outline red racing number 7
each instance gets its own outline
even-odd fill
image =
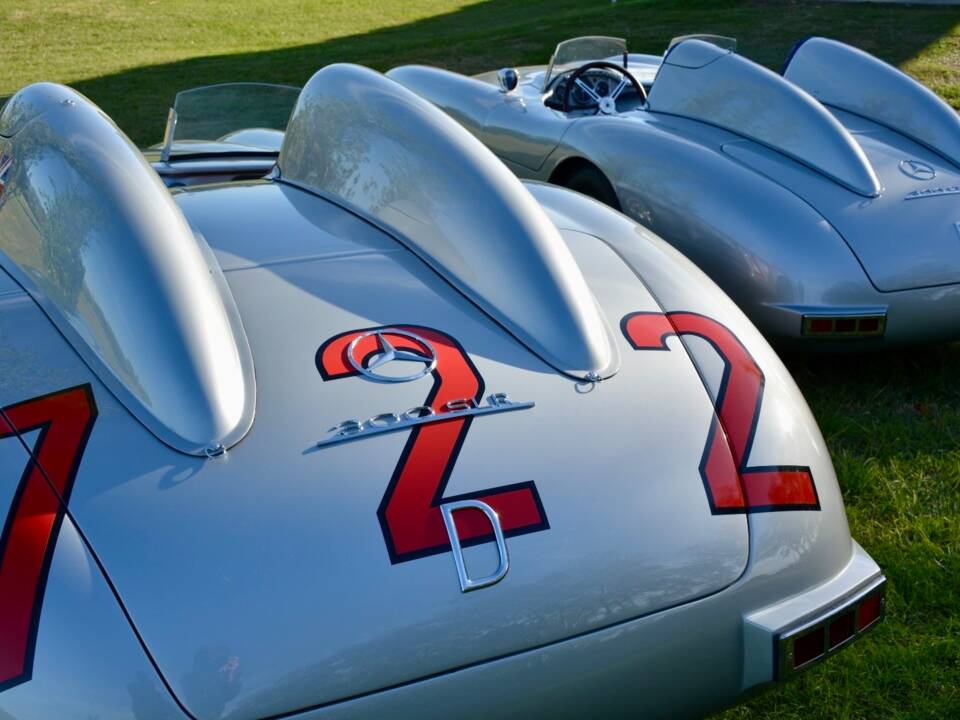
[[[440,508],[441,504],[467,499],[480,500],[497,512],[504,535],[510,536],[545,530],[549,527],[535,484],[528,481],[457,496],[444,497],[444,491],[472,422],[472,417],[456,417],[414,427],[402,451],[377,512],[391,562],[398,563],[449,551],[451,546]],[[431,372],[433,383],[424,404],[439,414],[450,404],[465,400],[480,402],[485,391],[482,377],[462,347],[451,336],[429,328],[407,325],[349,331],[329,339],[316,352],[316,364],[322,378],[327,381],[357,376],[359,372],[348,357],[352,342],[354,358],[372,359],[378,353],[378,333],[394,350],[421,354],[432,349],[437,361]],[[456,515],[457,534],[465,547],[494,539],[489,521],[480,510],[464,509]],[[426,340],[430,347],[421,346],[416,337]]]
[[[76,473],[97,414],[97,410],[90,385],[83,385],[7,406],[0,411],[0,439],[40,429],[40,434],[14,494],[14,498],[0,534],[0,692],[30,679],[37,630],[45,585],[57,538]]]

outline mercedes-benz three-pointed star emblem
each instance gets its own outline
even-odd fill
[[[936,178],[936,172],[933,166],[925,162],[909,159],[911,160],[901,160],[899,164],[900,171],[905,175],[913,179],[920,181],[928,181]]]
[[[350,363],[358,372],[371,379],[384,382],[404,382],[416,380],[431,373],[437,365],[437,354],[427,340],[411,332],[393,328],[387,328],[367,332],[356,337],[347,348],[347,357]],[[421,367],[415,373],[404,375],[396,375],[385,373],[381,369],[393,362],[419,363]],[[375,336],[377,343],[377,351],[372,355],[357,358],[356,351],[359,343],[369,336]],[[410,338],[423,352],[394,347],[387,336]]]

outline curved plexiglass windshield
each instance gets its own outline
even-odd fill
[[[731,37],[709,34],[691,34],[689,35],[679,36],[672,39],[667,49],[667,53],[673,47],[679,43],[686,40],[693,39],[704,41],[715,45],[723,49],[735,52],[737,48],[737,40]]]
[[[278,151],[282,135],[300,93],[299,87],[258,83],[230,83],[197,88],[178,92],[168,123],[164,141],[164,150],[173,148],[174,153],[191,151],[181,145],[212,142],[229,143],[272,152]]]
[[[551,60],[544,82],[544,88],[548,86],[551,78],[558,74],[587,62],[599,60],[608,60],[612,58],[622,58],[627,52],[626,40],[619,38],[596,36],[586,36],[565,41],[558,44]]]

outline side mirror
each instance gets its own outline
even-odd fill
[[[509,93],[515,90],[519,83],[519,75],[515,68],[503,68],[498,71],[497,75],[500,92],[505,93]]]

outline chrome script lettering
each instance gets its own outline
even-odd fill
[[[438,411],[426,406],[418,406],[399,413],[380,413],[365,420],[353,419],[345,420],[330,428],[327,437],[316,442],[318,447],[404,429],[419,425],[461,417],[490,414],[533,408],[535,402],[521,402],[510,400],[506,393],[494,393],[479,403],[471,397],[450,401]]]

